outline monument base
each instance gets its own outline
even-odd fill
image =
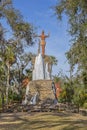
[[[42,102],[43,102],[49,99],[54,100],[55,98],[54,93],[53,95],[52,84],[52,80],[34,80],[36,81],[31,81],[29,85],[29,93],[30,97],[36,94],[37,92],[39,95],[39,101]]]

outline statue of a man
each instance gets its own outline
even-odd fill
[[[46,44],[45,39],[50,36],[48,35],[50,34],[46,35],[45,36],[44,31],[42,31],[42,34],[37,36],[38,37],[42,38],[41,39],[40,43],[42,48],[42,56],[46,55],[45,54],[45,46]]]

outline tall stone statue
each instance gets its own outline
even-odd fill
[[[41,39],[40,43],[42,50],[42,55],[44,58],[45,52],[45,46],[46,44],[45,39],[50,36],[48,35],[50,34],[46,35],[45,36],[44,31],[42,31],[42,34],[35,37],[40,37],[40,41]]]

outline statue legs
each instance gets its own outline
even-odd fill
[[[42,55],[44,58],[45,52],[45,45],[42,45]]]

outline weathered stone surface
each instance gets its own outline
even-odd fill
[[[52,80],[34,80],[36,81],[31,81],[29,86],[30,86],[29,92],[32,96],[33,95],[37,92],[38,92],[40,96],[39,97],[41,101],[44,101],[49,98],[52,99],[54,99],[55,98],[53,92],[51,84],[52,84]]]

